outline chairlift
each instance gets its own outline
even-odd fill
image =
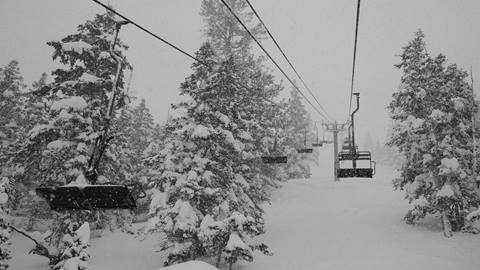
[[[300,153],[313,153],[313,148],[311,148],[307,147],[307,129],[305,126],[304,137],[304,144],[303,148],[301,148],[297,149],[297,152]]]
[[[345,140],[342,146],[342,151],[349,151],[353,148],[356,148],[354,149],[358,150],[358,146],[357,145],[353,146],[353,144],[351,140],[350,139],[346,139],[348,140]]]
[[[283,164],[287,163],[288,159],[286,155],[280,154],[278,153],[277,148],[278,140],[277,142],[278,128],[278,124],[276,120],[275,123],[275,129],[274,142],[272,150],[270,151],[271,155],[262,156],[261,158],[263,163],[268,164]]]
[[[351,115],[351,125],[349,128],[349,139],[346,140],[342,148],[342,150],[338,155],[339,167],[336,173],[339,178],[355,177],[360,178],[372,178],[375,173],[376,162],[371,160],[371,153],[368,151],[358,151],[357,146],[355,145],[354,122],[354,117],[355,113],[359,110],[359,93],[353,93],[356,97],[357,103],[357,107]]]
[[[97,139],[94,146],[84,175],[89,184],[79,185],[70,184],[61,186],[40,187],[36,189],[37,194],[48,202],[52,210],[58,211],[65,210],[87,210],[110,209],[132,209],[136,207],[135,199],[142,198],[146,196],[145,192],[137,185],[120,185],[107,183],[101,184],[97,184],[98,176],[98,170],[101,159],[105,151],[113,137],[109,135],[111,120],[113,116],[116,98],[118,94],[118,90],[117,86],[122,67],[122,59],[114,51],[117,40],[120,27],[129,22],[119,22],[116,26],[115,38],[110,50],[111,57],[117,62],[116,74],[112,85],[112,89],[107,110],[107,117],[103,132]]]
[[[52,210],[58,211],[65,210],[86,210],[109,209],[134,209],[136,206],[135,200],[128,186],[120,185],[97,185],[76,186],[70,186],[66,185],[57,187],[45,187],[37,188],[36,192],[48,202]]]
[[[274,143],[272,151],[273,155],[263,156],[261,158],[264,164],[278,164],[287,163],[288,158],[284,155],[278,155],[276,150],[277,146],[277,137],[275,133]]]
[[[324,142],[325,142],[325,137],[324,139],[325,133],[323,133],[323,138],[320,142],[319,139],[319,133],[317,123],[315,120],[316,136],[316,142],[312,143],[312,147],[322,147]]]

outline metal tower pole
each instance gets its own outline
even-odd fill
[[[338,125],[336,121],[335,120],[333,131],[332,129],[333,134],[334,146],[334,181],[339,181],[337,173],[339,167],[338,154]]]

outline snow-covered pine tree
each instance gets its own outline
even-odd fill
[[[302,102],[302,99],[299,93],[293,88],[290,92],[290,97],[288,100],[287,108],[285,114],[285,118],[287,119],[286,124],[287,141],[285,143],[289,146],[287,151],[289,160],[287,170],[288,178],[309,178],[311,174],[310,169],[310,163],[316,160],[318,152],[316,150],[313,154],[299,154],[297,149],[311,147],[312,142],[316,141],[316,133],[312,133],[311,118],[308,112]],[[305,134],[306,136],[306,144],[305,141]]]
[[[203,62],[193,64],[194,73],[181,85],[181,93],[187,100],[173,106],[173,116],[166,124],[167,137],[165,145],[154,163],[161,174],[153,183],[155,189],[150,211],[154,217],[150,220],[167,235],[168,251],[166,265],[193,259],[200,256],[213,257],[223,256],[229,237],[235,230],[222,235],[223,238],[213,242],[200,237],[200,226],[205,217],[217,221],[227,220],[240,214],[251,222],[250,229],[244,232],[243,238],[251,250],[259,249],[266,250],[264,245],[255,243],[252,238],[263,231],[262,212],[252,200],[248,193],[250,186],[241,172],[235,169],[254,157],[245,146],[251,144],[251,134],[241,127],[248,125],[248,121],[242,120],[241,109],[243,105],[241,97],[245,90],[237,85],[238,66],[232,58],[217,64],[215,55],[209,44],[204,44],[195,56]],[[215,247],[210,246],[220,242],[225,244]],[[208,66],[201,64],[208,62]]]
[[[0,175],[9,176],[15,173],[15,168],[12,167],[11,159],[14,157],[15,142],[21,135],[24,131],[22,128],[22,111],[24,107],[24,99],[22,96],[25,86],[23,82],[23,78],[20,72],[18,61],[13,60],[4,67],[0,69],[0,153]]]
[[[7,124],[6,126],[14,127],[14,138],[11,138],[10,142],[7,148],[2,150],[4,157],[9,156],[1,162],[4,166],[3,174],[15,179],[13,188],[14,192],[10,195],[10,205],[13,210],[19,210],[27,217],[28,221],[27,228],[31,229],[38,217],[45,217],[46,210],[45,205],[31,190],[38,185],[38,179],[32,179],[28,177],[23,177],[28,173],[25,173],[26,168],[33,170],[39,165],[34,158],[31,158],[32,162],[28,165],[24,163],[24,159],[20,150],[26,140],[27,134],[30,129],[37,124],[42,122],[45,103],[40,96],[35,95],[35,91],[45,85],[47,75],[44,73],[38,81],[34,82],[30,88],[21,92],[17,92],[15,100],[15,108],[11,108],[4,106],[8,111],[5,115],[10,117],[15,124]]]
[[[116,63],[109,54],[114,38],[115,27],[117,23],[112,13],[95,15],[94,20],[89,20],[78,26],[77,33],[68,36],[59,41],[54,41],[46,43],[54,49],[53,59],[59,61],[64,66],[53,71],[53,81],[44,86],[36,94],[46,101],[47,106],[42,113],[45,115],[44,122],[38,123],[28,132],[28,139],[18,156],[23,158],[25,171],[21,177],[25,177],[44,185],[64,185],[75,181],[79,183],[85,182],[84,174],[93,145],[102,130],[105,123],[108,100],[116,70]],[[75,222],[82,222],[87,221],[101,228],[109,218],[109,214],[102,211],[83,211],[73,212],[60,213],[52,225],[53,236],[49,238],[53,246],[60,246],[65,229],[69,227],[66,221]],[[110,176],[103,172],[110,172],[109,168],[115,166],[116,159],[113,152],[107,149],[100,170],[99,182],[109,182]],[[116,54],[123,55],[127,47],[117,39]],[[117,101],[115,111],[124,106],[124,96],[120,95]],[[124,85],[124,77],[121,71],[117,87],[122,89]],[[124,68],[129,65],[122,55]],[[29,167],[33,162],[39,166]],[[118,174],[123,175],[121,170]]]
[[[222,2],[214,0],[202,0],[201,10],[200,14],[203,16],[205,24],[204,33],[208,41],[214,49],[217,56],[225,60],[232,56],[236,58],[235,60],[242,62],[246,62],[251,61],[251,47],[252,39],[249,35],[237,21],[223,4]],[[242,0],[226,0],[228,4],[232,9],[242,20],[247,25],[254,25],[249,29],[256,38],[261,39],[265,36],[266,31],[259,22],[253,24],[253,13],[248,7],[247,3]]]
[[[60,262],[56,264],[53,268],[55,270],[89,270],[88,264],[90,259],[89,245],[90,235],[90,228],[88,223],[86,222],[79,226],[75,222],[70,222],[65,235],[62,240],[62,248],[63,252],[60,257]]]
[[[279,180],[286,179],[285,166],[281,165],[274,166],[262,164],[259,160],[260,156],[270,154],[274,143],[275,134],[277,134],[277,154],[284,152],[285,124],[284,112],[280,106],[272,106],[272,103],[282,89],[282,87],[274,82],[270,71],[263,64],[265,58],[255,57],[251,51],[252,39],[235,18],[220,1],[202,0],[201,13],[205,22],[204,32],[215,53],[217,61],[233,58],[240,72],[236,75],[239,79],[237,87],[243,88],[243,95],[240,99],[242,105],[239,109],[239,114],[244,121],[243,128],[250,131],[252,146],[246,146],[254,158],[235,169],[247,174],[245,178],[251,187],[250,196],[257,202],[267,200],[271,187],[276,187]],[[253,14],[245,1],[237,0],[228,0],[227,2],[232,9],[248,26],[257,39],[265,38],[266,31],[260,23],[253,20]]]
[[[33,190],[41,184],[42,180],[35,177],[29,177],[29,175],[36,175],[30,173],[41,169],[37,161],[41,159],[41,153],[38,151],[33,151],[29,153],[31,155],[27,164],[22,152],[25,142],[29,141],[28,136],[28,132],[36,125],[48,123],[48,116],[45,112],[49,107],[50,104],[46,97],[43,96],[42,91],[47,84],[48,74],[42,73],[38,81],[33,82],[29,90],[26,94],[26,100],[24,109],[22,111],[22,126],[25,131],[16,143],[15,149],[17,149],[16,157],[14,164],[18,164],[22,172],[22,177],[17,177],[15,183],[16,196],[17,202],[15,207],[22,211],[26,215],[28,222],[25,226],[26,231],[34,230],[35,224],[39,221],[44,220],[49,218],[51,214],[49,209],[46,204]],[[34,155],[39,158],[37,160]]]
[[[206,247],[207,253],[216,254],[216,267],[220,267],[220,262],[223,257],[230,270],[239,259],[242,259],[246,261],[253,261],[253,252],[256,248],[266,254],[270,254],[266,245],[264,244],[256,244],[252,245],[251,235],[256,233],[255,230],[254,219],[246,217],[238,212],[223,220],[216,221],[209,215],[204,217],[200,225],[200,230],[199,237]]]
[[[154,122],[153,117],[147,107],[144,99],[141,99],[138,105],[133,107],[129,106],[122,110],[115,124],[115,130],[122,136],[113,144],[121,144],[119,148],[126,152],[128,151],[130,168],[128,171],[131,175],[127,178],[131,178],[140,172],[143,166],[143,153],[149,144],[153,142]]]
[[[478,205],[478,198],[474,193],[475,183],[472,177],[472,136],[471,113],[476,110],[471,87],[464,81],[468,74],[452,64],[445,68],[446,59],[442,54],[432,58],[426,51],[423,32],[418,31],[412,41],[404,48],[401,55],[402,61],[396,66],[403,71],[400,89],[393,94],[393,99],[389,106],[394,125],[389,144],[397,147],[405,157],[405,163],[401,170],[401,178],[394,180],[395,188],[406,189],[407,197],[414,206],[405,217],[409,224],[429,214],[440,214],[444,225],[444,232],[445,236],[451,236],[452,231],[460,230],[463,225],[465,216],[465,210],[474,205]]]
[[[9,198],[9,194],[11,190],[11,186],[8,177],[1,177],[0,180],[0,270],[5,270],[9,268],[8,260],[11,258],[9,249],[10,241],[9,243],[10,235],[10,230],[7,222],[6,217],[8,213],[7,209],[7,205]]]
[[[114,132],[117,136],[111,145],[112,152],[114,152],[118,161],[116,164],[117,168],[112,166],[113,171],[110,174],[116,174],[123,171],[124,175],[119,175],[118,180],[139,185],[145,188],[150,175],[149,168],[145,166],[144,159],[153,156],[153,152],[157,154],[162,144],[161,138],[158,134],[162,127],[156,127],[154,121],[153,117],[147,107],[144,98],[135,106],[131,104],[123,108],[114,122],[113,128]],[[144,212],[148,212],[148,201],[145,199],[137,201],[137,206],[135,213],[139,214]]]

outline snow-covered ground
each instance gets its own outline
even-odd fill
[[[449,239],[443,237],[438,220],[431,218],[415,226],[405,224],[402,218],[408,208],[408,204],[403,198],[403,193],[394,191],[390,182],[395,174],[393,169],[379,166],[377,174],[373,179],[347,179],[334,183],[332,173],[331,149],[327,146],[321,153],[320,166],[314,168],[312,179],[292,180],[274,193],[271,205],[266,206],[267,233],[261,237],[270,247],[275,256],[270,257],[258,255],[253,263],[244,263],[234,268],[243,270],[322,269],[362,270],[429,269],[441,270],[446,269],[480,269],[480,236],[458,233]],[[92,252],[91,270],[113,270],[123,269],[156,270],[162,266],[161,254],[154,252],[158,240],[153,236],[141,242],[126,234],[106,232],[103,237],[92,239]],[[26,254],[32,243],[16,234],[12,247],[14,256],[10,269],[48,270],[47,262],[38,256]]]
[[[271,204],[266,210],[267,233],[262,237],[274,253],[272,257],[258,256],[253,264],[245,263],[241,269],[250,270],[331,269],[354,270],[435,269],[480,269],[480,236],[458,233],[449,239],[444,238],[437,219],[431,218],[415,226],[405,224],[402,218],[409,207],[407,201],[403,199],[403,192],[394,191],[391,182],[396,173],[392,168],[378,166],[377,175],[372,179],[347,179],[337,182],[333,181],[332,171],[331,150],[322,153],[320,166],[315,168],[311,179],[293,180],[274,193]]]
[[[160,252],[155,252],[158,248],[159,239],[155,236],[151,236],[142,241],[132,235],[120,232],[110,232],[108,231],[103,233],[100,238],[94,238],[90,241],[91,245],[90,252],[92,257],[90,263],[90,269],[95,270],[155,270],[163,266],[163,258]],[[49,270],[48,264],[48,260],[36,255],[27,255],[28,251],[33,247],[33,243],[29,240],[17,234],[14,234],[12,248],[13,257],[10,266],[12,270]]]

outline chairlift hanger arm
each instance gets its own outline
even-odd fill
[[[118,88],[117,88],[123,62],[121,57],[116,54],[114,50],[117,42],[118,36],[121,26],[126,24],[129,22],[123,21],[116,23],[115,33],[115,37],[113,42],[110,48],[110,55],[117,62],[115,77],[113,82],[108,104],[105,122],[104,127],[102,134],[99,139],[96,140],[87,169],[85,175],[91,184],[95,184],[97,180],[98,176],[98,168],[100,164],[101,159],[109,143],[114,137],[109,135],[110,128],[115,105],[115,101],[118,95]]]

